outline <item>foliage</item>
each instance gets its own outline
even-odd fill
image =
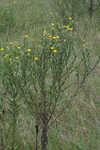
[[[48,134],[48,149],[75,149],[92,149],[99,149],[99,128],[99,101],[95,100],[93,94],[96,92],[91,88],[98,84],[98,90],[99,88],[99,79],[96,79],[96,83],[92,84],[88,81],[93,73],[97,68],[100,59],[99,54],[95,51],[100,48],[97,47],[98,40],[95,40],[97,32],[94,28],[99,24],[94,25],[96,13],[91,22],[88,17],[84,16],[81,21],[80,16],[87,13],[88,8],[85,8],[86,2],[83,6],[83,2],[75,1],[62,1],[56,2],[57,6],[52,3],[55,9],[51,8],[52,12],[48,19],[48,15],[44,18],[42,12],[41,15],[41,19],[34,18],[33,11],[29,11],[32,1],[27,2],[19,1],[16,3],[8,3],[9,7],[2,9],[1,22],[2,27],[1,32],[7,33],[7,39],[6,43],[0,41],[0,76],[1,80],[0,91],[0,127],[1,139],[0,143],[4,149],[30,149],[35,148],[35,134],[36,124],[39,128],[38,140],[38,147],[40,148],[44,137],[43,135],[45,127]],[[43,32],[39,36],[37,42],[33,42],[36,37],[33,37],[34,22],[38,22],[43,23]],[[19,29],[21,37],[18,41],[10,40],[10,38],[14,39],[13,32]],[[62,10],[64,10],[64,25],[63,23],[63,18],[58,21],[55,17],[55,12],[62,16],[63,14]],[[46,26],[46,20],[49,21],[54,18],[56,23],[51,23]],[[22,9],[22,13],[15,11],[15,5]],[[41,28],[40,26],[38,32],[37,34],[40,34]],[[98,17],[99,9],[96,11]],[[52,136],[55,140],[51,141]],[[96,124],[96,130],[93,125]],[[90,84],[90,88],[86,86]],[[95,93],[99,95],[99,91]],[[72,14],[74,9],[74,15]],[[4,15],[6,19],[3,19]],[[93,128],[95,132],[92,132]],[[40,12],[37,8],[38,13]],[[13,11],[17,13],[14,14]]]

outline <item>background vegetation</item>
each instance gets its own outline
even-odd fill
[[[83,44],[91,51],[92,61],[92,66],[99,55],[100,57],[100,1],[98,0],[58,0],[2,0],[0,2],[0,48],[10,47],[9,50],[10,53],[15,55],[16,49],[12,45],[22,46],[28,48],[32,48],[36,50],[41,47],[41,38],[43,31],[48,29],[51,25],[51,23],[58,24],[66,25],[69,17],[72,17],[73,21],[74,21],[72,35],[74,43],[74,50],[79,54],[79,58],[81,57],[79,51],[78,51]],[[100,64],[98,64],[91,74],[87,79],[84,85],[79,90],[73,97],[74,91],[78,84],[77,79],[74,83],[65,94],[66,97],[62,98],[59,102],[58,106],[50,121],[50,125],[48,133],[48,150],[99,150],[100,148],[100,103],[100,73],[99,68]],[[28,86],[32,85],[33,81],[30,82],[31,79],[27,80],[28,85],[24,82],[22,83],[24,88],[25,89],[24,94],[21,93],[20,86],[21,81],[17,79],[23,80],[24,77],[21,73],[21,79],[19,74],[16,74],[17,81],[12,73],[13,71],[17,72],[17,68],[9,66],[7,61],[4,65],[2,62],[2,51],[0,51],[0,93],[0,150],[15,150],[19,149],[32,150],[36,149],[36,132],[35,132],[37,120],[39,121],[38,116],[35,115],[39,112],[38,107],[40,105],[35,102],[27,100],[31,97],[28,92]],[[25,60],[26,64],[21,60],[22,64],[27,66],[27,72],[29,72],[31,67],[27,65],[30,60],[26,56]],[[41,127],[40,132],[38,138],[38,149],[41,149]],[[73,82],[74,78],[76,78],[75,74],[71,78],[69,83]],[[25,38],[25,34],[29,36],[26,42]],[[80,72],[83,72],[83,68],[80,67]],[[29,74],[26,74],[26,78],[29,77]],[[37,94],[32,97],[36,98]],[[10,64],[12,61],[10,58]],[[24,83],[27,87],[24,87]],[[20,93],[17,96],[16,93]],[[24,95],[26,91],[26,96]]]

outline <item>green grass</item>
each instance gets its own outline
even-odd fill
[[[100,148],[100,89],[100,73],[99,69],[100,63],[98,66],[88,79],[86,85],[86,87],[81,89],[77,96],[71,99],[72,92],[75,88],[70,89],[66,97],[66,101],[64,101],[64,114],[63,111],[63,104],[62,107],[62,112],[58,108],[56,113],[51,121],[57,120],[52,125],[49,130],[48,136],[49,134],[48,150],[99,150]],[[58,19],[54,17],[54,9],[49,7],[45,0],[44,1],[38,0],[17,0],[13,1],[7,0],[1,0],[0,3],[0,46],[6,45],[8,41],[14,41],[18,44],[20,44],[22,40],[25,33],[28,33],[30,37],[29,40],[30,44],[37,44],[41,34],[42,30],[46,27],[52,22],[57,22],[55,21],[60,19],[58,15]],[[27,112],[27,108],[21,105],[20,112],[21,112],[18,121],[18,130],[16,141],[16,149],[23,150],[29,150],[33,149],[35,141],[35,137],[34,118],[31,117],[30,113]],[[77,17],[75,21],[76,26],[76,30],[74,34],[78,35],[81,40],[85,40],[89,46],[92,48],[94,56],[100,55],[100,35],[99,24],[94,16],[92,24],[86,16],[82,19]],[[11,139],[10,126],[10,116],[6,115],[4,122],[5,128],[5,134],[7,146],[4,150],[10,150],[9,145]],[[76,39],[80,45],[82,42]],[[78,51],[79,45],[75,45]],[[60,115],[57,119],[56,118],[56,115]],[[7,108],[5,101],[4,104]]]

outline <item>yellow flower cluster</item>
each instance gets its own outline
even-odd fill
[[[59,35],[53,36],[50,34],[49,35],[45,29],[43,32],[43,36],[46,36],[50,39],[55,39],[53,40],[58,39],[60,38]],[[53,30],[55,26],[55,24],[54,23],[51,24],[52,28]]]
[[[14,58],[11,57],[13,56],[11,56],[7,53],[4,54],[4,58],[7,58],[8,56],[8,60],[10,64],[13,64],[14,60]],[[27,55],[30,56],[31,54],[31,49],[30,48],[26,49],[25,47],[25,50],[27,50]],[[6,52],[7,49],[5,49],[9,47],[7,45],[6,48],[2,47],[0,49],[1,51],[5,51]],[[38,57],[34,57],[33,59],[34,61],[38,61],[39,58]],[[16,57],[15,55],[15,60],[19,60],[20,56],[17,55]],[[23,47],[21,46],[14,46],[18,49],[21,49]],[[13,41],[13,43],[11,42],[8,43],[12,46],[14,43]],[[26,53],[22,52],[22,56],[23,55]]]
[[[11,49],[12,51],[12,46],[15,45],[15,42],[11,41],[7,47],[1,47],[0,50],[5,52],[1,52],[5,54],[3,54],[4,58],[7,58],[8,56],[8,60],[11,65],[14,61],[15,58],[16,61],[19,60],[20,56],[20,53],[19,55],[20,51],[21,53],[22,55],[27,54],[29,57],[31,54],[31,50],[32,52],[31,48],[24,48],[23,46],[19,45],[15,46],[15,48],[19,50],[19,52],[17,50],[17,52],[16,56],[12,57],[12,55],[8,54],[9,53],[5,51],[8,50],[10,50]],[[50,46],[50,50],[51,50],[53,51],[49,53],[51,54],[52,53],[57,53],[58,51],[54,45],[57,43],[55,43],[57,39],[60,39],[60,36],[55,34],[55,31],[54,33],[53,30],[50,31],[52,31],[51,33],[52,34],[48,34],[47,30],[44,30],[42,34],[44,35],[42,36],[48,36],[46,37],[52,41],[49,41],[53,43],[53,46]],[[68,26],[67,24],[65,27],[66,30],[71,31],[73,30],[72,26],[72,22],[70,22]],[[26,34],[24,35],[24,42],[26,41],[25,39],[29,38],[29,36],[30,35]],[[34,61],[38,61],[40,59],[36,56],[32,58]],[[55,25],[56,24],[52,23],[51,24],[52,29],[54,29],[55,29]],[[73,21],[72,17],[67,18],[70,20],[68,21]],[[26,49],[24,50],[26,51],[22,52],[20,50],[21,49]],[[81,45],[84,47],[86,47],[86,44]]]
[[[74,29],[68,25],[66,25],[65,28],[66,30],[71,31]]]
[[[55,40],[60,38],[59,35],[53,36],[49,34],[48,37],[51,41],[52,39]]]
[[[30,51],[31,53],[31,49],[29,47],[27,50],[28,53],[27,53],[29,57],[31,55]]]
[[[53,46],[51,46],[50,49],[53,50],[54,54],[55,53],[57,52],[56,48],[55,50]]]
[[[59,39],[60,38],[57,34],[56,36],[51,37],[54,39]]]

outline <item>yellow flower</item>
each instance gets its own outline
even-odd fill
[[[69,20],[72,21],[72,17],[69,17]]]
[[[19,56],[16,56],[17,61],[19,58]]]
[[[58,50],[53,50],[54,53],[58,52],[56,51]]]
[[[10,45],[14,45],[14,42],[9,42]]]
[[[57,35],[56,38],[57,39],[61,38]]]
[[[2,48],[0,50],[3,51],[6,49]]]
[[[56,39],[55,35],[54,37],[53,35],[53,39]]]
[[[86,46],[86,44],[83,44],[82,47],[85,48]]]
[[[21,46],[16,47],[19,49],[21,49]]]
[[[8,57],[8,53],[7,52],[4,56],[4,57]]]
[[[68,25],[67,25],[64,27],[68,30],[72,31],[74,29]]]
[[[31,52],[31,49],[27,49],[28,52]]]
[[[69,29],[69,25],[66,25],[65,28],[68,29]]]
[[[52,50],[55,48],[52,46],[49,48]]]
[[[49,35],[47,36],[50,38],[53,36]]]
[[[43,32],[43,36],[47,35],[47,31],[45,29]]]
[[[28,53],[28,56],[32,54]]]
[[[9,58],[10,65],[11,64],[13,63],[13,59],[11,58]]]
[[[74,28],[70,28],[69,26],[68,30],[72,31],[73,29]]]
[[[38,57],[34,57],[34,60],[37,61],[38,59]]]
[[[53,22],[52,24],[51,24],[53,28],[55,25]]]
[[[26,35],[25,33],[24,38],[28,38],[29,37],[27,33]]]

